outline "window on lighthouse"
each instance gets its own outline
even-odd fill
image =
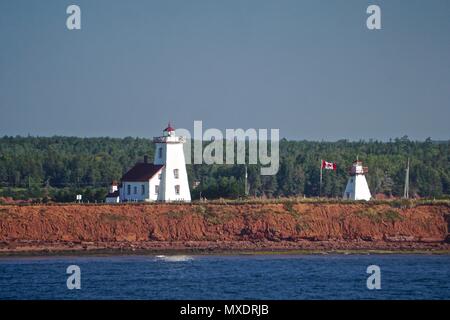
[[[175,194],[178,195],[180,194],[180,185],[175,185]]]
[[[174,174],[174,178],[177,179],[179,178],[179,169],[175,169],[173,170]]]
[[[158,156],[161,160],[162,156],[162,148],[160,148],[162,147],[158,148]]]

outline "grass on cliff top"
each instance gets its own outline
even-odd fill
[[[369,207],[376,205],[387,205],[396,208],[411,208],[424,205],[441,205],[450,206],[450,199],[391,199],[381,200],[359,201],[353,201],[334,198],[314,198],[290,197],[288,198],[274,198],[270,199],[252,198],[230,199],[219,199],[204,201],[193,200],[191,203],[177,202],[164,203],[164,205],[181,205],[192,206],[215,205],[253,205],[276,204],[283,204],[288,211],[291,211],[293,204],[328,204],[351,205],[357,204]],[[10,206],[65,206],[69,205],[98,206],[108,206],[112,205],[117,206],[142,206],[161,205],[161,202],[129,203],[114,204],[96,203],[49,203],[45,204],[27,203],[12,204],[0,202],[0,205]]]

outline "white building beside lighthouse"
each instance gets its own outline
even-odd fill
[[[110,203],[124,202],[179,201],[190,202],[191,198],[187,174],[183,149],[184,137],[174,135],[175,131],[170,125],[163,131],[163,135],[152,140],[155,142],[155,154],[153,163],[149,163],[147,156],[144,157],[144,161],[137,163],[122,176],[118,189],[113,184],[107,197],[105,202]]]
[[[136,163],[135,165],[122,176],[120,185],[119,194],[120,202],[149,202],[158,200],[159,187],[163,166],[161,165],[157,165],[148,162],[147,156],[145,156],[143,162]]]
[[[368,167],[363,167],[362,161],[357,160],[353,162],[352,166],[349,173],[350,175],[346,188],[343,195],[343,199],[352,200],[364,200],[369,201],[371,198],[371,194],[364,174],[368,172]]]

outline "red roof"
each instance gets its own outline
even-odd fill
[[[168,124],[168,127],[163,130],[168,132],[172,131],[174,131],[176,130],[172,127],[171,126],[170,121]]]
[[[157,165],[149,163],[138,163],[123,175],[121,181],[129,181],[133,182],[134,181],[141,182],[150,180],[152,177],[162,169],[163,165]]]

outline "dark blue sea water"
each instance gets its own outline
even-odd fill
[[[169,256],[165,257],[145,256],[74,257],[0,258],[0,299],[450,299],[450,255],[292,255],[208,256]],[[381,290],[368,290],[366,284],[367,276],[366,270],[369,265],[378,265],[381,269]],[[66,283],[67,277],[66,268],[70,265],[79,265],[81,272],[81,290],[68,290]]]

